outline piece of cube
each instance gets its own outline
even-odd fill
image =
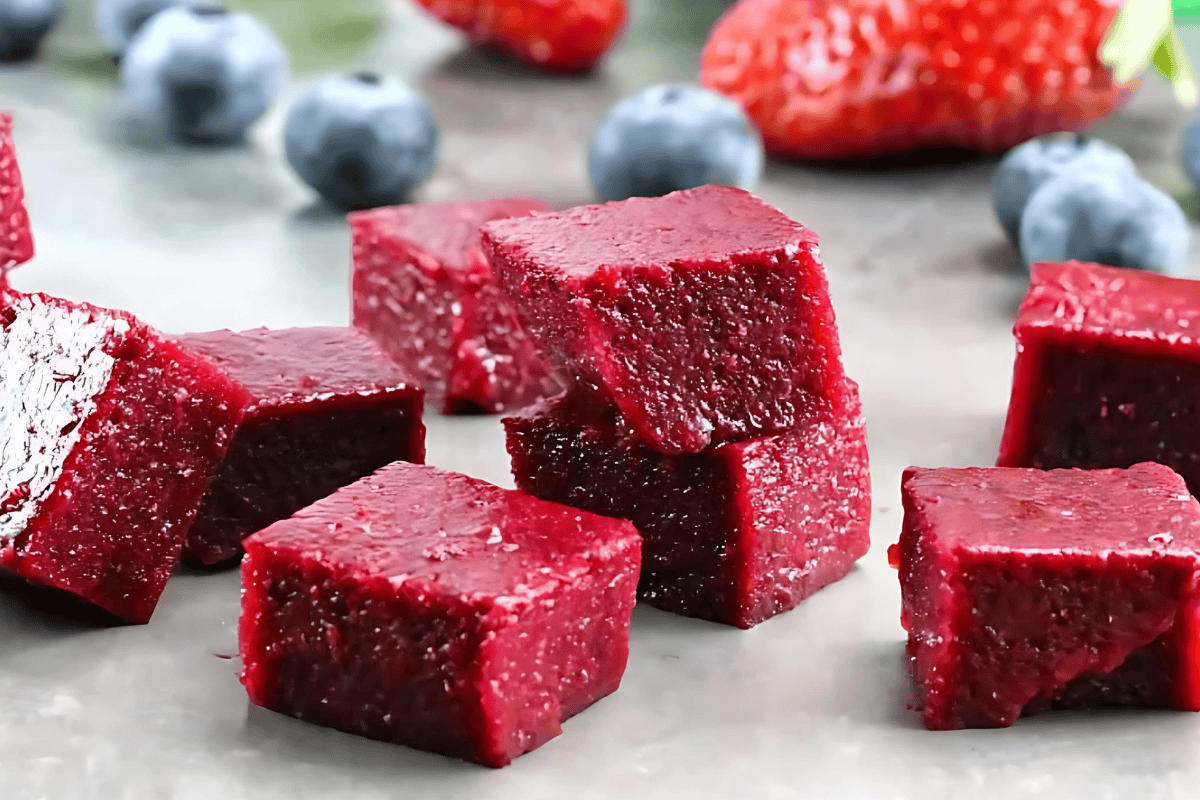
[[[1200,282],[1171,278],[1143,271],[1072,262],[1034,265],[1029,290],[1021,306],[1015,328],[1017,349],[1012,392],[998,466],[1050,468],[1122,468],[1146,460],[1168,465],[1181,474],[1193,492],[1200,492],[1200,294]]]
[[[352,213],[349,217],[353,240],[353,324],[369,332],[425,389],[427,398],[444,413],[492,413],[519,408],[559,391],[559,384],[538,349],[522,327],[511,301],[497,285],[481,248],[479,228],[486,221],[548,210],[546,203],[528,198],[399,206]]]
[[[70,592],[129,622],[146,623],[180,554],[184,538],[251,398],[209,361],[191,353],[126,314],[40,295],[9,292],[0,301],[0,427],[0,566],[30,582]]]
[[[363,331],[348,327],[317,327],[275,330],[217,331],[178,337],[183,346],[207,356],[249,391],[253,401],[186,539],[183,554],[187,561],[210,566],[242,555],[241,539],[396,460],[424,463],[423,394]]]
[[[643,442],[664,453],[699,452],[710,445],[792,430],[822,405],[842,411],[845,385],[837,328],[815,234],[749,193],[729,187],[706,186],[657,198],[640,198],[530,217],[492,222],[483,227],[484,246],[502,283],[551,357],[581,385],[616,406]]]
[[[31,259],[35,253],[29,217],[24,204],[24,191],[13,138],[13,120],[10,113],[4,112],[0,114],[0,277],[4,277],[9,269]]]
[[[626,434],[614,408],[595,408],[567,394],[504,420],[515,479],[520,489],[541,498],[632,521],[644,538],[639,598],[653,606],[684,615],[747,628],[787,610],[822,587],[844,577],[869,548],[870,480],[864,424],[855,384],[849,384],[850,412],[837,419],[819,418],[806,422],[798,431],[722,445],[699,454],[664,455]]]
[[[910,469],[904,473],[902,490],[905,513],[901,539],[888,553],[899,572],[902,596],[902,623],[908,632],[907,658],[928,729],[1010,726],[1019,716],[1048,708],[1135,706],[1200,711],[1200,595],[1200,508],[1177,473],[1159,464],[1138,464],[1127,470],[1046,470],[1002,468]]]
[[[640,559],[640,538],[631,524],[549,503],[458,474],[401,462],[389,466],[246,539],[242,571],[243,594],[240,630],[243,682],[253,703],[317,724],[498,767],[558,736],[564,721],[618,688],[628,658],[628,637]]]

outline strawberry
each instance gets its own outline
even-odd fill
[[[741,0],[716,24],[702,56],[700,83],[740,102],[760,128],[769,151],[806,159],[845,159],[873,157],[926,148],[954,147],[996,153],[1043,133],[1081,129],[1112,111],[1130,94],[1135,82],[1119,85],[1098,54],[1121,0]]]
[[[610,46],[623,26],[627,12],[625,0],[416,0],[439,20],[463,31],[475,42],[492,46],[532,65],[554,72],[576,72],[589,69],[595,65]]]
[[[7,286],[6,275],[9,269],[30,259],[34,254],[34,249],[29,217],[25,209],[21,175],[17,162],[12,133],[13,120],[10,113],[0,113],[0,286]]]

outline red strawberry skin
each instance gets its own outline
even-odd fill
[[[891,155],[919,149],[952,147],[987,152],[1003,151],[1030,138],[1050,132],[1081,130],[1126,100],[1134,85],[1115,86],[1110,69],[1100,61],[1098,51],[1119,8],[1120,0],[741,0],[715,26],[702,56],[700,83],[741,103],[760,128],[769,151],[804,159],[854,159]]]
[[[472,41],[492,46],[534,66],[553,72],[578,72],[591,69],[610,47],[625,23],[627,12],[625,0],[416,0],[419,4],[440,20],[465,32]]]
[[[29,217],[25,209],[22,179],[16,158],[15,145],[12,134],[13,121],[10,113],[0,113],[0,274],[6,273],[8,269],[31,259],[35,255]]]

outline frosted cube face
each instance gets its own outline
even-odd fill
[[[83,431],[80,423],[95,411],[95,401],[110,381],[116,361],[103,347],[130,332],[128,321],[105,316],[89,309],[50,305],[37,297],[19,297],[5,311],[6,323],[0,336],[0,541],[12,540],[24,530],[54,487],[72,450],[79,442]]]
[[[0,567],[34,584],[62,589],[133,624],[148,622],[180,552],[184,536],[246,410],[250,395],[212,362],[181,348],[123,312],[110,311],[43,295],[26,295],[9,291],[0,300]]]

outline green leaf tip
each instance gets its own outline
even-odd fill
[[[1115,80],[1119,83],[1127,83],[1152,65],[1171,83],[1178,101],[1184,106],[1191,107],[1197,104],[1196,77],[1174,23],[1171,0],[1126,0],[1115,19],[1100,52],[1101,59],[1112,68]]]

